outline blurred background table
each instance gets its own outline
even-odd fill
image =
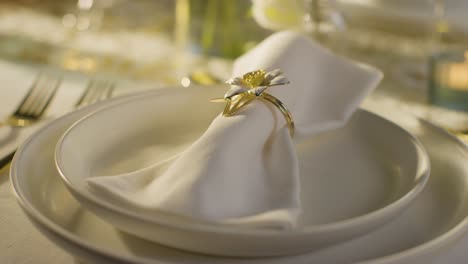
[[[118,0],[83,0],[45,1],[31,0],[8,1],[4,0],[0,2],[0,59],[33,65],[54,67],[66,71],[78,72],[88,75],[105,75],[118,80],[148,81],[163,85],[188,84],[187,76],[200,71],[220,79],[229,77],[231,61],[274,31],[259,26],[252,14],[251,1],[245,0],[233,4],[229,1],[191,0],[142,0],[138,1]],[[468,7],[464,1],[452,0],[443,1],[439,0],[392,1],[378,0],[341,0],[337,1],[305,0],[305,14],[313,23],[320,24],[327,36],[318,40],[345,56],[375,65],[384,71],[385,79],[372,97],[380,103],[397,105],[417,115],[455,131],[468,129],[468,119],[465,113],[432,106],[428,102],[428,57],[437,49],[461,49],[465,46],[468,27],[464,14]],[[319,6],[321,12],[314,12]]]

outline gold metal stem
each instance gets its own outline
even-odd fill
[[[291,113],[287,108],[280,100],[273,96],[265,92],[259,97],[275,105],[281,112],[285,118],[289,129],[290,135],[293,138],[295,131],[295,125]]]

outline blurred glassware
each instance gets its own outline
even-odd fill
[[[448,3],[451,1],[443,0],[431,0],[433,7],[434,20],[432,34],[432,47],[430,59],[430,70],[429,75],[430,79],[429,86],[429,101],[434,104],[452,109],[464,111],[468,111],[468,51],[466,51],[466,43],[462,39],[462,34],[457,32],[456,25],[452,23],[448,14]]]
[[[251,4],[250,0],[233,1],[231,0],[178,0],[176,6],[176,35],[179,45],[184,49],[188,49],[191,53],[233,59],[242,54],[258,42],[268,35],[270,31],[265,30],[256,24],[252,17],[250,12]]]
[[[432,2],[433,8],[434,17],[433,36],[433,41],[437,44],[443,41],[448,33],[449,33],[449,24],[447,20],[446,19],[446,11],[445,0],[429,0]]]
[[[428,84],[432,77],[440,78],[431,74],[431,69],[428,62],[432,56],[438,57],[438,62],[445,60],[436,54],[455,52],[463,58],[463,50],[467,50],[468,28],[466,21],[466,13],[468,9],[468,1],[463,0],[338,0],[339,7],[345,15],[348,27],[343,37],[346,42],[346,52],[349,57],[375,65],[384,71],[386,77],[378,88],[371,96],[372,100],[380,105],[387,104],[409,112],[432,122],[453,132],[459,136],[468,131],[468,113],[430,104],[430,96]],[[457,73],[458,83],[462,77]],[[453,93],[447,96],[452,97]]]
[[[341,34],[340,40],[344,45],[344,54],[354,59],[372,64],[384,71],[385,75],[384,81],[391,81],[399,87],[393,89],[396,96],[404,94],[420,101],[426,101],[426,94],[421,94],[421,90],[425,90],[428,76],[427,71],[427,59],[430,55],[433,48],[432,33],[432,28],[435,21],[433,11],[433,0],[416,0],[412,1],[392,0],[338,0],[338,8],[345,16],[348,29]]]
[[[433,48],[433,40],[437,37],[443,38],[445,42],[456,43],[466,42],[468,35],[468,24],[466,20],[466,13],[468,9],[468,1],[464,0],[348,0],[338,0],[338,8],[343,11],[349,26],[350,34],[346,34],[351,45],[366,50],[378,52],[391,53],[397,56],[411,58],[428,58]]]
[[[252,16],[251,7],[251,0],[177,0],[175,8],[175,27],[174,36],[177,50],[173,59],[175,63],[175,71],[182,86],[187,87],[194,83],[206,82],[207,78],[197,78],[201,76],[208,77],[213,80],[220,79],[225,79],[229,77],[230,65],[233,59],[241,55],[269,35],[271,31],[263,28],[256,23]]]
[[[177,80],[173,75],[173,59],[175,52],[172,37],[172,33],[174,29],[174,11],[175,1],[169,0],[141,0],[137,1],[125,0],[65,0],[61,1],[49,0],[0,1],[1,14],[0,19],[0,58],[30,63],[44,64],[68,70],[82,73],[99,72],[113,78],[157,80],[162,82],[174,84]]]
[[[298,1],[280,0],[252,0],[253,5],[252,10],[253,16],[258,24],[265,28],[276,31],[291,29],[300,30],[308,33],[317,40],[323,42],[328,45],[333,45],[339,42],[329,43],[330,40],[336,37],[335,33],[346,29],[346,25],[344,17],[341,12],[337,7],[337,2],[334,0],[302,0]]]
[[[464,34],[457,28],[457,24],[453,22],[448,15],[448,3],[451,1],[443,0],[432,0],[435,19],[432,37],[432,53],[430,61],[430,81],[428,82],[429,90],[429,102],[435,105],[454,110],[468,112],[468,53]],[[468,121],[456,123],[442,126],[448,130],[458,136],[464,141],[468,141]],[[445,118],[453,114],[449,113]],[[468,117],[468,113],[463,115]]]
[[[317,39],[324,42],[332,40],[337,38],[346,28],[346,22],[344,17],[341,11],[337,7],[337,2],[334,0],[303,0],[305,7],[306,13],[304,16],[304,29]],[[330,45],[334,46],[338,43],[327,43]]]
[[[62,19],[62,23],[64,27],[74,30],[81,31],[90,30],[92,29],[97,30],[100,28],[105,11],[105,9],[111,8],[115,1],[116,0],[76,0],[76,8],[69,13],[63,15]]]
[[[62,20],[63,27],[67,30],[67,36],[62,44],[66,50],[59,57],[57,62],[62,68],[73,71],[92,73],[97,71],[100,58],[99,57],[84,53],[75,47],[77,43],[83,35],[81,32],[88,31],[99,31],[105,13],[105,9],[111,8],[115,1],[113,0],[77,0],[75,5],[70,8],[70,12],[63,15]]]
[[[430,102],[437,105],[449,108],[468,112],[468,51],[446,51],[434,54],[431,58],[431,66],[429,88]]]

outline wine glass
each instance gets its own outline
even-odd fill
[[[443,44],[444,40],[449,32],[449,24],[446,18],[446,5],[445,0],[429,0],[432,7],[434,21],[432,31],[432,42],[433,46],[432,48],[432,52],[436,52],[436,51],[441,49],[441,44]]]

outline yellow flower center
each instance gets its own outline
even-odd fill
[[[242,77],[243,80],[250,88],[254,88],[260,86],[262,83],[264,81],[266,72],[263,70],[256,70],[258,71],[254,71],[244,74]]]

